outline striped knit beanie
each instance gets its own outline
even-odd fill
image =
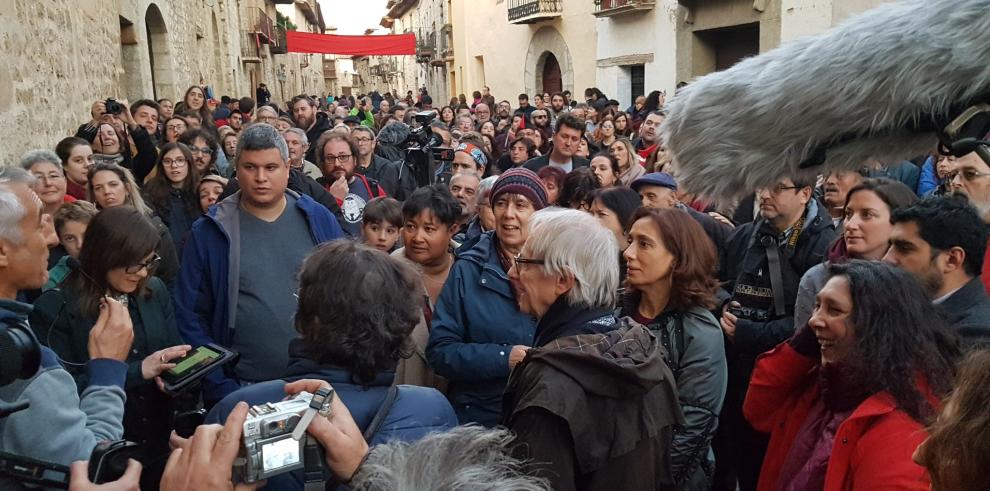
[[[532,171],[523,167],[516,167],[508,170],[501,174],[491,189],[490,202],[494,205],[499,196],[506,193],[518,194],[523,196],[530,200],[533,205],[535,210],[539,210],[548,206],[548,198],[546,189],[541,179]]]

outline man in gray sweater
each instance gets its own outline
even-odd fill
[[[0,400],[6,403],[27,401],[31,406],[0,421],[0,451],[64,465],[79,460],[88,460],[94,447],[101,441],[121,439],[123,434],[124,386],[127,367],[124,362],[133,340],[133,331],[127,308],[114,300],[108,298],[89,337],[89,384],[80,395],[73,378],[65,371],[55,353],[45,347],[41,348],[41,367],[32,377],[0,387]],[[17,291],[40,288],[47,279],[48,246],[56,242],[51,217],[42,212],[41,202],[33,190],[34,177],[19,168],[0,167],[0,330],[16,325],[26,327],[31,305],[16,301]],[[0,477],[0,489],[19,489],[19,485]]]

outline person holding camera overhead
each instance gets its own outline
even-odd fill
[[[153,136],[134,118],[134,113],[140,111],[149,103],[156,104],[147,100],[137,101],[133,110],[126,99],[118,101],[111,98],[104,101],[97,101],[92,104],[91,111],[92,120],[78,128],[75,136],[83,139],[91,144],[95,153],[101,158],[94,157],[95,160],[114,162],[132,171],[137,182],[142,182],[154,167],[158,156],[158,151]]]
[[[126,308],[112,297],[98,303],[96,320],[85,339],[86,360],[77,370],[87,372],[88,384],[78,390],[70,374],[63,368],[54,352],[34,339],[27,320],[32,306],[16,301],[17,291],[41,288],[46,280],[48,248],[57,240],[52,230],[49,216],[41,213],[41,203],[32,189],[35,178],[21,168],[0,165],[0,305],[0,336],[19,335],[37,356],[29,363],[30,355],[22,350],[5,352],[0,377],[0,399],[3,403],[28,402],[29,407],[0,420],[0,452],[66,465],[78,460],[88,460],[97,442],[119,439],[123,436],[124,389],[127,366],[123,361],[127,359],[133,339],[132,323],[126,314]],[[20,485],[0,476],[0,490],[21,489]],[[8,372],[19,354],[25,362],[16,367],[16,374]]]
[[[737,475],[741,490],[755,489],[767,442],[766,435],[755,431],[742,417],[742,405],[756,357],[790,337],[794,330],[794,308],[801,277],[812,267],[820,263],[837,235],[827,210],[812,197],[814,181],[808,182],[786,178],[758,191],[759,219],[735,229],[727,240],[720,263],[719,280],[725,284],[720,324],[727,340],[726,348],[729,376],[726,397],[715,442],[716,466],[716,489],[734,488]]]
[[[123,422],[125,439],[144,446],[146,467],[142,479],[144,489],[152,489],[164,468],[164,459],[167,455],[173,405],[171,398],[163,393],[159,374],[174,366],[171,361],[184,355],[191,348],[183,343],[176,326],[170,296],[163,282],[153,274],[161,260],[155,251],[159,238],[155,227],[144,214],[129,205],[103,209],[88,225],[77,265],[58,289],[49,291],[37,300],[30,319],[41,342],[52,348],[64,362],[80,390],[85,390],[91,383],[90,374],[81,368],[93,357],[87,346],[90,332],[98,326],[107,297],[122,305],[120,312],[133,327],[134,342],[126,358],[127,368],[125,385],[126,399]]]

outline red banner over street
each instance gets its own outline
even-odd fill
[[[413,33],[394,35],[334,35],[320,34],[296,31],[286,31],[286,38],[287,51],[301,53],[331,54],[359,56],[376,55],[416,55],[416,39]]]

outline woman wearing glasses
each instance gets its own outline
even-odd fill
[[[160,238],[155,250],[162,259],[162,263],[155,273],[170,288],[174,279],[178,272],[178,258],[174,242],[168,228],[145,203],[134,178],[130,171],[116,164],[110,163],[99,163],[91,167],[87,185],[89,201],[95,204],[99,210],[125,205],[133,207],[149,218],[157,230],[156,236]]]
[[[96,355],[88,350],[89,333],[98,323],[105,322],[106,299],[111,298],[126,305],[133,328],[134,340],[129,359],[125,386],[126,400],[123,418],[124,439],[144,445],[147,454],[143,476],[151,483],[159,477],[168,453],[168,438],[171,431],[172,400],[161,391],[160,374],[174,365],[172,361],[184,355],[191,348],[183,344],[176,327],[169,293],[162,281],[152,275],[162,260],[155,251],[159,234],[145,214],[130,206],[119,206],[100,211],[88,225],[79,257],[79,265],[66,279],[59,290],[54,290],[38,299],[31,320],[33,325],[50,327],[37,330],[43,342],[56,352],[83,392],[91,383],[83,364]]]
[[[149,204],[168,228],[177,252],[181,254],[184,238],[195,220],[202,214],[198,197],[197,187],[200,180],[199,172],[192,163],[193,157],[187,146],[181,143],[169,143],[164,146],[156,165],[156,172],[147,183],[144,190]]]

